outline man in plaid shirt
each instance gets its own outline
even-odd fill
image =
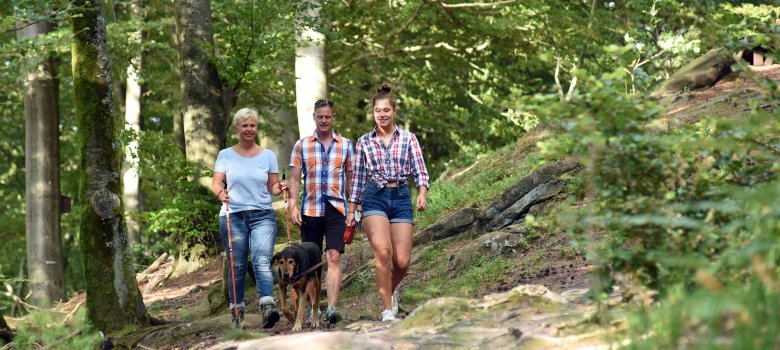
[[[317,243],[321,250],[324,237],[327,266],[327,275],[326,282],[328,302],[326,316],[329,323],[335,323],[340,319],[335,307],[341,286],[342,273],[340,263],[341,255],[344,251],[343,235],[346,228],[345,220],[347,209],[345,190],[350,187],[353,146],[351,141],[333,132],[335,117],[332,101],[326,99],[316,101],[314,107],[314,117],[316,125],[315,133],[296,142],[292,152],[289,166],[291,170],[290,195],[290,204],[293,224],[301,226],[301,241]],[[297,206],[301,175],[305,181],[300,211]]]

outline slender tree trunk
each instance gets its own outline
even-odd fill
[[[213,167],[218,152],[225,147],[225,109],[223,83],[220,79],[216,68],[210,60],[211,54],[206,51],[206,47],[213,44],[213,34],[210,24],[210,0],[176,0],[175,5],[177,38],[178,36],[182,95],[183,125],[187,159],[200,163],[209,168]],[[206,187],[210,187],[211,179],[203,176],[199,181]]]
[[[13,334],[10,328],[6,322],[3,316],[0,314],[0,340],[2,340],[5,344],[9,343],[13,341]]]
[[[73,33],[72,55],[74,94],[78,132],[77,142],[81,157],[80,200],[81,205],[79,242],[85,270],[88,317],[97,328],[105,332],[118,330],[128,325],[149,325],[149,319],[135,278],[121,199],[120,166],[120,151],[117,147],[117,129],[121,120],[113,112],[111,82],[107,49],[105,20],[102,13],[103,0],[78,0],[74,3],[76,11],[71,21]]]
[[[65,298],[64,261],[60,228],[59,134],[58,82],[53,60],[47,57],[26,76],[24,101],[26,113],[25,165],[26,169],[26,239],[29,279],[32,301],[34,305],[45,307]],[[37,22],[17,31],[17,38],[21,40],[35,37],[51,31],[51,25],[46,22]]]
[[[288,167],[292,149],[299,136],[298,132],[291,128],[285,127],[281,129],[281,133],[278,137],[264,136],[260,138],[259,145],[272,151],[276,154],[280,169]],[[295,125],[296,121],[295,113],[293,111],[284,109],[282,110],[272,111],[275,119],[274,124],[286,126]]]
[[[297,39],[295,67],[296,83],[296,96],[299,138],[311,135],[315,129],[315,124],[313,118],[313,105],[316,100],[327,98],[327,71],[325,51],[325,37],[322,33],[318,32],[307,23],[320,17],[321,5],[320,0],[305,0],[303,5],[299,5],[302,9],[297,15],[296,23],[299,27]]]
[[[137,157],[138,145],[137,140],[133,140],[125,147],[125,162],[123,168],[123,196],[127,218],[128,234],[131,244],[141,244],[141,226],[135,216],[140,210],[141,196],[139,189],[140,181],[136,167],[138,161]],[[127,87],[125,101],[125,127],[136,132],[141,131],[141,117],[142,87],[138,80],[142,65],[142,52],[138,51],[137,56],[131,58],[131,63],[127,68]],[[141,23],[144,19],[141,12],[140,0],[133,0],[130,5],[132,19]],[[131,40],[136,44],[140,44],[144,33],[139,30],[132,34]]]
[[[179,110],[174,112],[173,117],[173,132],[176,144],[186,155],[186,146],[184,132],[184,127],[183,112]]]

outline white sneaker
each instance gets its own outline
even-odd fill
[[[397,316],[399,309],[399,301],[398,290],[394,291],[391,297],[391,301],[392,309],[393,316]]]
[[[382,312],[382,322],[395,321],[396,319],[394,315],[392,310],[387,309]]]

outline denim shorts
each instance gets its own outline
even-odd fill
[[[395,187],[388,187],[386,186],[381,189],[373,182],[369,182],[363,193],[362,208],[364,217],[375,215],[383,216],[388,218],[390,223],[414,223],[410,190],[406,184]]]

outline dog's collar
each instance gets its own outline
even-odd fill
[[[300,266],[296,265],[294,274],[291,276],[287,278],[286,279],[282,273],[280,268],[278,269],[280,278],[287,282],[294,282],[298,280],[304,276],[299,272],[299,267]]]

